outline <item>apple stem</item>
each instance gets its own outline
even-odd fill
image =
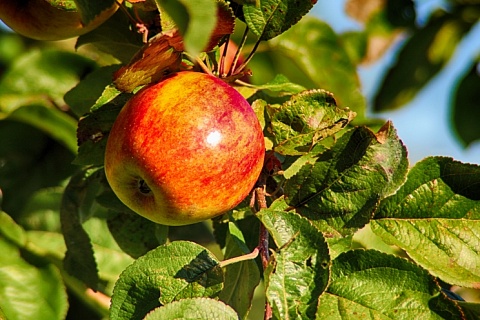
[[[211,70],[202,60],[202,59],[197,56],[198,57],[194,57],[186,52],[184,52],[184,54],[196,62],[204,72],[208,74],[213,76],[213,74]]]

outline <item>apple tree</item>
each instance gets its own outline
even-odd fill
[[[12,319],[479,319],[480,305],[472,297],[480,288],[480,166],[433,155],[410,167],[406,147],[397,134],[394,123],[369,115],[356,70],[359,62],[377,58],[383,52],[370,50],[380,36],[388,47],[392,36],[405,31],[409,24],[392,14],[390,5],[369,14],[364,31],[338,34],[327,24],[307,14],[315,6],[322,7],[322,2],[299,0],[174,0],[78,0],[70,1],[3,1],[0,5],[0,18],[23,37],[7,31],[0,36],[0,318]],[[197,105],[205,104],[205,117],[211,116],[209,106],[227,110],[224,100],[231,94],[214,95],[217,86],[199,82],[175,84],[177,91],[149,96],[140,101],[158,101],[130,113],[120,127],[123,131],[112,130],[123,109],[149,89],[176,81],[176,74],[199,73],[235,92],[258,127],[262,138],[250,146],[245,139],[201,158],[202,152],[191,152],[200,140],[201,131],[178,125],[202,118]],[[166,220],[164,225],[153,222],[157,216],[176,214],[175,206],[165,206],[145,214],[142,199],[159,188],[166,194],[162,176],[152,185],[148,175],[132,184],[112,184],[133,166],[124,155],[128,134],[137,135],[134,167],[154,148],[159,148],[145,166],[181,172],[182,186],[171,185],[184,197],[201,194],[189,208],[201,208],[206,202],[212,212],[229,202],[238,188],[247,186],[249,192],[210,219],[198,223],[198,211],[191,209],[179,220]],[[46,40],[62,30],[52,17],[67,10],[82,21],[74,33],[62,34],[59,38],[78,37],[57,42],[33,41],[27,37]],[[246,154],[261,164],[252,181],[246,178],[252,171],[238,170],[246,144]],[[150,107],[154,111],[162,102],[170,107],[164,118],[153,115],[135,121]],[[142,194],[135,207],[121,196],[123,187]],[[228,124],[240,131],[251,131],[250,124],[241,119]],[[118,166],[110,178],[105,174],[106,158]],[[157,133],[174,129],[179,133],[172,139]],[[386,94],[403,90],[393,81]],[[227,164],[221,175],[207,176],[212,171]],[[182,167],[194,158],[199,168]],[[186,98],[190,107],[175,108]],[[209,164],[209,170],[200,170],[202,161]],[[375,107],[387,105],[378,97]],[[359,16],[363,8],[349,8]],[[469,22],[480,16],[464,15]],[[93,22],[100,24],[85,30]]]

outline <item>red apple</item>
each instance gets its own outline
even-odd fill
[[[262,169],[265,149],[262,129],[251,106],[235,89],[216,77],[201,73],[184,71],[172,75],[158,83],[140,90],[121,110],[110,132],[105,152],[105,169],[107,180],[119,199],[135,212],[157,223],[168,225],[185,225],[205,220],[221,214],[235,207],[249,194]]]
[[[92,21],[85,26],[82,22],[80,13],[73,8],[63,9],[53,6],[46,0],[0,0],[0,19],[13,30],[18,33],[30,38],[40,40],[61,40],[81,35],[93,30],[113,15],[118,8],[117,3],[100,14]]]

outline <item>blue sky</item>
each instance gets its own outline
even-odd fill
[[[455,55],[446,68],[425,87],[412,102],[399,110],[379,114],[379,116],[392,121],[409,152],[409,158],[412,164],[428,156],[439,155],[452,157],[463,162],[480,164],[480,142],[473,145],[466,149],[457,141],[449,127],[449,105],[450,93],[457,77],[468,70],[470,62],[480,53],[480,23],[477,23],[474,29],[464,38]],[[345,0],[340,1],[319,1],[312,11],[314,15],[330,24],[338,33],[351,29],[359,29],[359,24],[345,16],[344,9]],[[368,101],[371,101],[377,86],[388,66],[395,58],[395,52],[391,52],[374,65],[360,68],[359,73],[362,83],[362,89]],[[424,19],[432,9],[442,4],[440,0],[425,0],[416,2],[418,19]]]

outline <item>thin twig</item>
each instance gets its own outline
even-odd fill
[[[250,253],[239,256],[224,260],[219,263],[220,267],[224,267],[231,264],[243,261],[255,259],[258,256],[259,252],[259,248],[257,247]]]
[[[227,76],[230,76],[235,73],[236,70],[235,69],[239,59],[241,52],[243,49],[246,42],[249,29],[248,26],[245,29],[242,39],[238,47],[236,52],[232,63],[229,71],[228,72]]]
[[[218,73],[221,78],[223,77],[224,73],[225,70],[224,70],[227,53],[230,37],[230,35],[228,35],[226,41],[224,45],[224,49],[220,58],[219,67]],[[227,72],[229,72],[228,70]]]
[[[235,72],[238,73],[242,72],[245,68],[248,63],[250,62],[254,55],[257,49],[261,42],[260,37],[256,42],[249,55],[246,59]]]
[[[270,258],[269,245],[269,235],[268,231],[265,226],[261,222],[260,227],[259,242],[258,247],[260,252],[260,256],[262,263],[263,270],[265,271],[269,263]],[[259,180],[259,186],[255,188],[255,194],[259,210],[265,209],[267,208],[266,195],[266,177],[263,173]],[[265,309],[264,320],[269,320],[272,316],[272,309],[267,299],[265,305]]]
[[[138,33],[143,34],[142,39],[143,43],[147,43],[148,41],[148,36],[149,30],[147,26],[145,24],[138,16],[138,14],[136,14],[136,18],[133,17],[124,6],[122,2],[118,0],[115,0],[115,1],[119,7],[128,18],[134,24],[137,29]]]

